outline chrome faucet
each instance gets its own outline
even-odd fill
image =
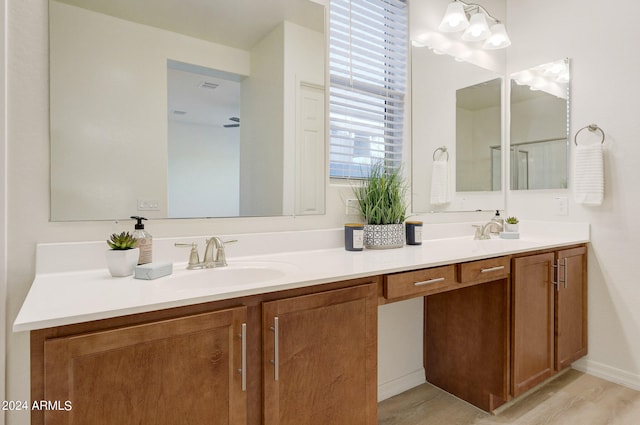
[[[476,229],[474,239],[477,240],[485,240],[490,239],[490,233],[498,233],[503,231],[503,227],[501,223],[495,220],[491,220],[483,225],[472,225]]]
[[[219,237],[214,236],[206,240],[207,243],[204,256],[204,260],[200,263],[197,244],[192,242],[191,244],[177,243],[173,244],[177,247],[190,247],[191,250],[187,269],[214,268],[219,267],[224,267],[228,265],[226,260],[225,247],[225,243],[230,243],[237,242],[237,240],[222,241]]]

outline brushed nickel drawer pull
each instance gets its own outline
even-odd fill
[[[564,287],[565,289],[568,288],[568,260],[566,256],[564,259]]]
[[[558,260],[558,264],[553,264],[552,266],[554,270],[553,271],[552,283],[555,287],[556,291],[560,291],[559,269],[559,262]]]
[[[279,380],[279,320],[277,316],[274,319],[274,326],[269,328],[274,332],[274,359],[270,361],[274,366],[274,380],[277,381]]]
[[[446,279],[443,277],[439,277],[441,278],[435,278],[424,281],[416,282],[415,281],[414,286],[421,286],[430,284],[444,281]]]
[[[481,269],[481,273],[487,273],[497,271],[506,269],[504,265],[501,266],[497,266],[484,269]]]
[[[247,364],[247,327],[246,323],[242,323],[241,330],[242,349],[241,368],[241,374],[242,388],[241,386],[242,391],[246,391],[247,387],[247,370],[246,372]]]

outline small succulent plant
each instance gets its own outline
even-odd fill
[[[114,233],[110,236],[110,240],[107,240],[107,243],[111,249],[116,250],[124,250],[133,249],[136,241],[136,238],[132,236],[129,232],[123,232],[119,234],[118,233]]]
[[[511,224],[518,224],[519,222],[519,221],[516,216],[511,216],[505,219],[506,223]]]

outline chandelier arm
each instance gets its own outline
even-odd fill
[[[475,3],[470,3],[460,0],[453,0],[462,4],[463,4],[465,14],[470,15],[468,16],[469,18],[471,14],[469,12],[474,9],[478,9],[478,10],[483,12],[489,19],[493,20],[496,24],[502,22],[496,18],[488,12],[486,8],[485,9],[482,5]]]

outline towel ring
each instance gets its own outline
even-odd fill
[[[586,129],[587,129],[591,132],[599,131],[602,135],[601,145],[602,144],[603,144],[605,140],[605,135],[604,131],[597,125],[595,124],[591,124],[589,125],[584,127],[577,131],[574,137],[574,142],[576,146],[578,145],[577,140],[579,133]]]
[[[446,146],[441,146],[434,150],[433,154],[433,158],[434,162],[436,160],[436,156],[439,151],[446,155],[446,161],[450,160],[449,159],[449,154]]]

